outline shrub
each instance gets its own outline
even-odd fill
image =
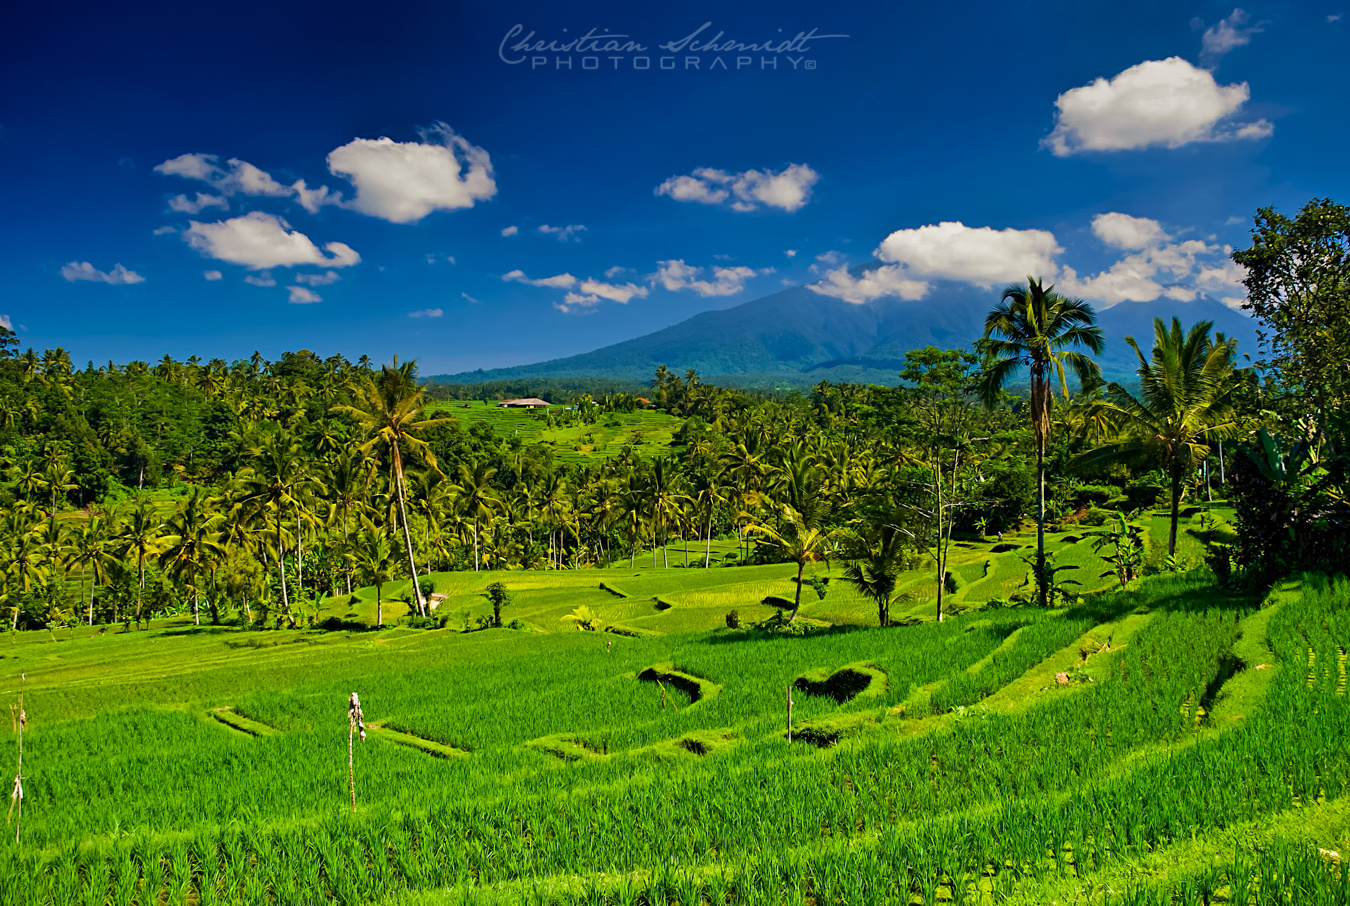
[[[738,610],[734,609],[727,613],[725,618],[726,626],[731,629],[739,629],[741,626],[740,616]]]

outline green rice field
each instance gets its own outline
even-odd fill
[[[824,600],[805,587],[802,612],[819,631],[796,637],[725,625],[730,608],[747,624],[778,611],[763,598],[793,596],[794,566],[682,569],[683,548],[667,552],[673,568],[652,568],[650,552],[629,569],[435,574],[443,629],[357,628],[374,614],[372,589],[327,605],[352,628],[334,631],[250,631],[170,620],[138,632],[25,632],[0,645],[0,690],[16,703],[24,672],[23,818],[0,846],[0,903],[30,906],[201,906],[205,904],[806,904],[1326,904],[1350,902],[1349,709],[1350,586],[1309,574],[1254,597],[1216,589],[1207,570],[1155,575],[1113,592],[1110,579],[1084,581],[1085,599],[1070,608],[983,606],[1023,581],[1026,535],[1009,552],[971,541],[952,562],[961,579],[950,619],[877,630],[871,606],[846,589],[834,563]],[[502,616],[521,627],[462,632],[464,618],[488,613],[481,589],[500,579],[515,597]],[[1100,572],[1089,542],[1063,531],[1051,545],[1086,578]],[[358,691],[370,733],[351,743],[356,809],[350,804],[347,701]],[[562,617],[583,604],[598,616],[597,631],[581,631]],[[900,615],[928,616],[919,572],[905,579],[920,592]],[[18,735],[5,735],[0,768],[17,763]]]

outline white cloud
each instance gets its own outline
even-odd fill
[[[1211,69],[1215,68],[1222,57],[1235,48],[1250,43],[1252,35],[1262,32],[1264,24],[1260,23],[1244,28],[1250,17],[1242,8],[1236,8],[1231,15],[1205,30],[1202,36],[1200,59],[1202,64]]]
[[[535,286],[557,288],[570,288],[577,284],[577,278],[567,273],[559,274],[551,277],[536,279],[529,279],[522,270],[515,269],[502,276],[502,280],[508,282],[516,282]]]
[[[435,211],[468,208],[497,194],[489,153],[465,140],[444,123],[439,123],[422,134],[422,142],[396,142],[386,137],[375,139],[357,139],[332,151],[327,159],[330,171],[346,178],[356,187],[357,193],[350,205],[360,212],[396,223],[414,223]]]
[[[1056,101],[1057,119],[1054,130],[1041,143],[1059,157],[1081,152],[1125,150],[1160,145],[1171,149],[1194,142],[1258,138],[1270,135],[1274,127],[1264,119],[1249,124],[1222,124],[1240,110],[1251,94],[1246,83],[1218,86],[1211,73],[1175,56],[1161,61],[1147,61],[1131,67],[1110,80],[1103,78],[1061,94]]]
[[[302,179],[289,186],[276,181],[271,175],[248,162],[233,158],[221,164],[217,155],[198,153],[188,153],[164,162],[153,169],[159,173],[209,183],[220,195],[214,196],[198,193],[195,200],[181,194],[169,201],[169,207],[176,212],[194,214],[209,206],[229,207],[226,198],[236,195],[271,197],[292,197],[310,213],[315,213],[324,205],[342,205],[341,196],[325,187],[310,189]]]
[[[560,242],[565,242],[575,238],[579,240],[579,233],[587,230],[586,226],[578,224],[574,224],[561,227],[556,227],[545,224],[538,227],[538,232],[549,235],[554,235]]]
[[[572,313],[589,314],[594,313],[601,300],[598,296],[590,294],[580,294],[573,292],[568,292],[562,302],[555,302],[553,306],[564,313]]]
[[[1342,19],[1342,14],[1338,13],[1334,13],[1327,16],[1326,21],[1328,24],[1333,23],[1338,21]]]
[[[319,286],[330,285],[340,280],[340,276],[334,271],[330,270],[321,274],[297,274],[294,281],[298,284],[306,284],[310,286]]]
[[[827,273],[821,282],[808,285],[811,290],[819,294],[835,297],[854,304],[862,304],[884,296],[896,296],[911,301],[923,298],[931,288],[930,282],[908,278],[903,268],[893,265],[887,265],[862,273],[857,279],[851,275],[846,266],[841,266]]]
[[[270,273],[266,271],[258,275],[245,275],[244,282],[255,286],[268,288],[277,286],[277,281]]]
[[[746,280],[760,274],[772,273],[772,269],[757,271],[746,266],[724,267],[716,266],[711,268],[712,280],[704,279],[699,276],[710,269],[688,265],[681,259],[658,261],[658,270],[651,278],[652,284],[659,284],[668,291],[691,290],[704,297],[733,295],[742,291]]]
[[[461,292],[461,297],[472,304],[479,304],[480,300],[472,296],[466,292]]]
[[[12,331],[13,327],[11,319],[9,315],[0,315],[0,326]]]
[[[579,290],[583,293],[616,302],[621,304],[625,304],[635,297],[642,298],[647,296],[649,292],[648,288],[629,283],[619,285],[602,282],[590,277],[580,282]]]
[[[411,312],[407,315],[411,318],[441,318],[443,315],[443,308],[428,308]]]
[[[62,277],[70,282],[99,282],[117,285],[137,284],[146,281],[143,276],[133,271],[129,270],[119,263],[115,265],[111,271],[107,272],[99,271],[88,262],[72,262],[62,266],[61,273]]]
[[[1171,238],[1163,230],[1158,221],[1147,218],[1136,217],[1118,212],[1110,212],[1095,216],[1092,223],[1092,229],[1097,238],[1109,246],[1120,249],[1133,250],[1148,248]]]
[[[204,272],[204,279],[208,281],[218,281],[224,278],[221,271],[217,270],[208,270]]]
[[[797,256],[797,250],[793,249],[789,249],[784,252],[785,256],[791,258]]]
[[[159,227],[152,230],[152,235],[159,236],[179,232],[178,228],[170,225],[167,225]]]
[[[515,224],[501,229],[501,236],[508,237],[516,236],[520,230]]]
[[[1104,308],[1126,301],[1153,301],[1161,296],[1188,303],[1203,294],[1229,305],[1234,304],[1231,295],[1244,293],[1240,282],[1247,272],[1228,258],[1231,246],[1217,246],[1198,239],[1174,242],[1156,221],[1114,213],[1094,218],[1094,232],[1105,244],[1132,252],[1095,275],[1080,277],[1072,267],[1065,266],[1059,276],[1056,288],[1067,294],[1084,297]]]
[[[313,291],[303,286],[288,286],[289,295],[288,302],[291,304],[310,304],[317,303],[322,301],[322,297]]]
[[[215,223],[190,222],[185,237],[191,247],[209,257],[255,269],[304,265],[317,265],[338,268],[356,265],[361,257],[345,243],[329,242],[324,247],[332,257],[325,257],[310,239],[300,232],[290,230],[288,223],[275,215],[255,211],[242,216]]]
[[[1027,276],[1053,273],[1056,269],[1055,256],[1062,251],[1052,233],[1042,230],[993,229],[989,227],[971,228],[959,222],[943,222],[914,229],[898,230],[889,235],[874,252],[882,261],[900,266],[906,279],[940,278],[968,283],[987,289],[998,283],[1022,280]]]
[[[609,279],[613,279],[624,274],[633,273],[632,269],[622,266],[615,265],[609,268],[604,271],[604,275]]]
[[[168,201],[168,207],[175,212],[191,214],[196,214],[205,208],[210,207],[228,208],[228,201],[222,196],[213,196],[205,193],[197,192],[194,200],[183,194],[175,196]]]
[[[668,196],[678,201],[717,204],[728,202],[733,210],[745,212],[771,207],[794,213],[809,202],[812,190],[820,175],[806,164],[793,164],[778,172],[753,170],[736,173],[710,168],[698,168],[692,174],[672,177],[655,188],[655,194]]]

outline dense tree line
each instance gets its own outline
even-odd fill
[[[1101,347],[1091,307],[1031,278],[1005,290],[974,350],[919,349],[907,354],[896,386],[819,383],[809,394],[765,395],[722,388],[660,368],[645,389],[590,383],[501,385],[507,395],[535,391],[574,405],[569,419],[652,406],[682,420],[666,453],[645,459],[632,448],[588,466],[557,462],[548,446],[498,436],[482,422],[466,428],[431,397],[459,398],[464,389],[424,384],[411,362],[382,365],[298,352],[239,360],[133,362],[75,369],[63,349],[18,352],[15,334],[0,327],[0,536],[0,597],[13,627],[54,627],[76,621],[137,623],[163,610],[190,609],[195,618],[296,626],[311,621],[323,597],[412,577],[409,606],[425,619],[435,570],[576,569],[634,559],[645,550],[663,568],[712,567],[711,538],[735,538],[736,552],[721,563],[786,561],[798,565],[798,604],[807,566],[826,557],[845,560],[851,581],[876,603],[879,622],[888,623],[898,572],[924,563],[933,573],[938,617],[951,581],[945,560],[954,536],[995,536],[1033,518],[1037,525],[1078,520],[1101,526],[1134,509],[1166,501],[1173,519],[1167,554],[1175,555],[1179,504],[1230,480],[1239,516],[1236,537],[1215,539],[1209,559],[1219,577],[1256,581],[1346,554],[1346,422],[1343,366],[1327,348],[1327,332],[1304,330],[1306,318],[1342,312],[1349,283],[1344,209],[1316,200],[1293,222],[1262,211],[1251,248],[1234,256],[1248,266],[1251,306],[1269,331],[1271,360],[1241,369],[1235,344],[1202,324],[1158,323],[1149,349],[1137,342],[1139,387],[1102,384],[1091,358]],[[1033,572],[1040,601],[1051,604],[1056,583],[1042,544]],[[1324,258],[1314,281],[1289,277],[1312,255]],[[1121,517],[1116,552],[1133,537]]]

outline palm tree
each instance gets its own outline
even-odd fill
[[[779,548],[787,560],[797,565],[796,590],[793,610],[788,622],[795,620],[800,609],[803,572],[807,564],[828,560],[831,552],[835,533],[808,519],[800,512],[784,504],[779,528],[756,524],[748,527],[748,532],[765,535],[770,543]]]
[[[136,504],[124,522],[118,537],[124,557],[135,557],[138,574],[136,617],[138,623],[142,615],[146,560],[159,553],[162,541],[163,522],[145,498],[138,496]]]
[[[1044,457],[1051,421],[1052,379],[1057,379],[1064,397],[1069,397],[1065,366],[1072,370],[1084,388],[1100,381],[1100,370],[1092,360],[1068,347],[1079,346],[1099,355],[1104,347],[1103,333],[1095,324],[1095,314],[1089,303],[1053,292],[1053,287],[1043,287],[1042,280],[1029,277],[1025,285],[1011,285],[1003,291],[1000,303],[986,316],[982,348],[986,358],[977,389],[984,404],[992,409],[1005,385],[1025,366],[1030,371],[1030,408],[1037,459],[1037,567],[1039,603],[1046,604],[1047,587],[1039,578],[1045,575],[1044,521]]]
[[[383,627],[382,602],[382,586],[393,578],[396,560],[386,532],[371,528],[361,533],[356,548],[358,563],[371,583],[375,585],[377,597],[376,628]]]
[[[270,510],[274,517],[275,541],[275,558],[282,595],[283,610],[289,624],[294,624],[284,566],[285,550],[283,531],[283,522],[288,508],[298,511],[300,507],[300,497],[308,480],[305,474],[305,461],[301,456],[298,444],[278,429],[267,433],[259,445],[252,449],[252,461],[238,476],[242,503],[253,506],[261,515]]]
[[[877,606],[880,626],[890,626],[890,607],[894,601],[898,575],[905,567],[908,553],[907,548],[908,534],[899,526],[889,522],[868,526],[867,536],[861,535],[856,537],[851,559],[845,569],[844,577],[858,592]]]
[[[198,576],[203,567],[225,555],[225,549],[220,528],[225,516],[216,508],[217,501],[199,486],[193,487],[188,497],[181,501],[175,513],[166,526],[170,534],[163,539],[164,549],[161,555],[161,562],[169,574],[175,577],[192,596],[194,624],[200,625]]]
[[[1200,321],[1184,334],[1179,319],[1173,317],[1170,330],[1160,317],[1154,320],[1155,340],[1150,359],[1146,359],[1133,337],[1125,338],[1137,354],[1141,398],[1136,398],[1117,383],[1109,383],[1101,408],[1126,438],[1076,457],[1074,465],[1083,466],[1142,455],[1152,458],[1169,477],[1171,510],[1168,555],[1175,553],[1182,482],[1209,456],[1211,440],[1233,438],[1237,425],[1232,396],[1237,384],[1235,379],[1236,340],[1219,335],[1211,338],[1212,321]]]
[[[474,552],[474,570],[479,571],[481,563],[479,551],[480,519],[485,516],[490,517],[493,511],[500,503],[490,483],[497,470],[489,467],[486,462],[479,462],[471,466],[461,464],[458,471],[457,499],[458,505],[463,515],[472,521]]]
[[[93,580],[89,588],[88,602],[88,622],[92,627],[93,615],[94,587],[101,582],[107,583],[108,567],[115,562],[110,549],[113,534],[106,516],[94,514],[75,532],[68,549],[71,564],[80,566],[82,588],[87,570],[92,570]]]
[[[415,435],[427,429],[455,422],[449,418],[426,419],[424,390],[416,382],[416,362],[409,361],[400,366],[395,356],[393,366],[384,365],[378,379],[369,378],[355,392],[358,405],[336,405],[332,411],[345,413],[357,421],[365,431],[374,435],[358,449],[364,451],[378,446],[386,449],[394,484],[416,605],[419,615],[426,616],[426,609],[418,581],[411,535],[407,520],[404,481],[404,454],[415,455],[434,469],[437,460],[426,442]]]

